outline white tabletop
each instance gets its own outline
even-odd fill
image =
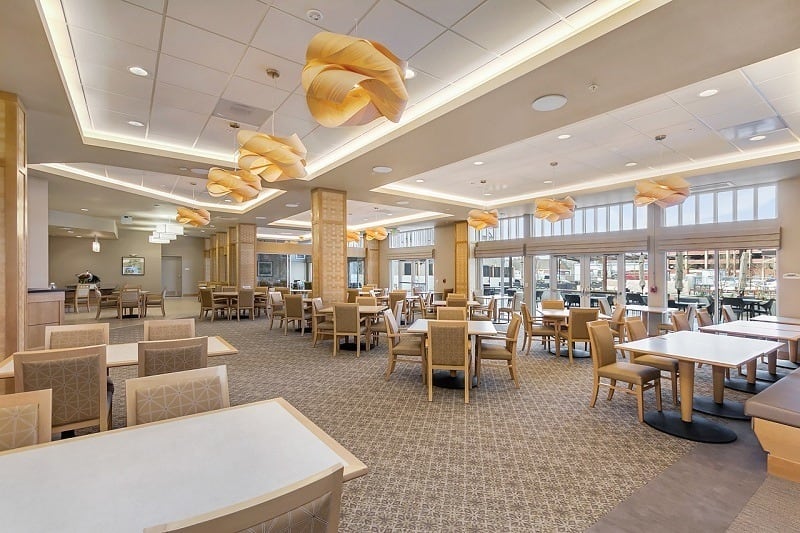
[[[795,341],[800,340],[800,326],[784,324],[761,322],[756,322],[744,320],[735,321],[713,325],[700,327],[700,331],[718,333],[725,333],[739,335],[759,337],[766,337],[783,340],[791,340]]]
[[[680,311],[676,308],[662,307],[641,305],[637,305],[626,305],[625,307],[626,311],[631,311],[643,313],[656,313],[661,314],[666,313],[670,313],[674,311]]]
[[[680,360],[705,363],[717,366],[734,368],[764,354],[772,352],[782,347],[781,343],[761,340],[723,336],[691,331],[681,331],[655,337],[650,337],[635,341],[615,345],[619,349],[665,356]]]
[[[378,314],[389,308],[384,305],[359,305],[358,308],[359,314]],[[320,313],[328,314],[332,314],[334,312],[334,308],[332,306],[320,309]]]
[[[107,367],[129,366],[138,364],[138,342],[114,344],[107,345]],[[208,337],[208,356],[228,355],[238,353],[238,350],[231,345],[220,336]],[[0,379],[7,378],[13,378],[14,372],[13,355],[5,359],[0,365]]]
[[[436,300],[432,302],[433,307],[434,306],[440,307],[443,306],[447,306],[447,301],[445,300]],[[478,301],[474,300],[468,300],[467,303],[467,307],[477,307],[481,305],[482,304]]]
[[[570,308],[558,309],[545,309],[537,308],[536,313],[546,319],[568,319],[570,314]],[[602,319],[607,320],[611,318],[609,315],[602,313],[598,311],[598,319]]]
[[[780,316],[766,315],[758,315],[750,319],[753,321],[769,323],[775,323],[792,325],[796,325],[800,326],[800,318]]]
[[[494,325],[491,321],[487,320],[480,321],[476,320],[467,321],[469,335],[496,335],[497,331]],[[428,330],[428,319],[417,319],[406,331],[407,333],[420,334],[426,334]]]
[[[346,480],[365,474],[368,467],[281,398],[202,414],[79,437],[0,454],[0,513],[4,531],[141,532],[145,527],[186,518],[246,500],[297,482],[326,468],[342,463]]]

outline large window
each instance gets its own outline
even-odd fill
[[[482,295],[505,294],[512,294],[517,291],[522,291],[524,286],[524,261],[521,256],[511,257],[481,258],[478,262],[479,274],[479,282],[481,289]]]
[[[434,228],[425,228],[412,230],[391,232],[389,243],[390,248],[399,248],[425,246],[434,246]]]
[[[486,228],[478,232],[477,237],[478,241],[487,241],[504,240],[524,238],[524,233],[525,217],[522,216],[499,219],[497,228]]]
[[[570,219],[552,223],[546,220],[532,218],[532,233],[533,237],[563,236],[623,231],[647,228],[647,206],[637,207],[631,202],[626,202],[601,206],[581,208],[576,208],[574,216]]]
[[[688,197],[684,203],[664,209],[664,225],[668,227],[725,222],[761,220],[777,218],[776,185],[762,185],[694,194]]]
[[[415,289],[422,291],[429,291],[434,290],[434,263],[433,259],[416,259],[402,260],[391,260],[391,288],[401,290],[412,291]]]

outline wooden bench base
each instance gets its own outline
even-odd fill
[[[800,428],[753,417],[752,422],[752,427],[763,449],[768,453],[767,464],[768,473],[781,478],[800,483]]]

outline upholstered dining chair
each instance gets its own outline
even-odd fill
[[[569,363],[573,364],[573,352],[575,342],[582,342],[587,343],[590,341],[587,326],[589,322],[597,320],[599,312],[597,308],[570,307],[569,312],[569,316],[567,328],[567,335]]]
[[[162,533],[171,532],[194,533],[240,532],[305,531],[319,533],[336,533],[339,528],[343,475],[343,466],[333,466],[305,479],[259,497],[235,504],[194,517],[156,526],[145,528],[144,533]]]
[[[149,293],[144,297],[144,301],[143,306],[144,316],[147,316],[147,309],[152,307],[161,309],[162,316],[166,316],[165,310],[166,288],[162,288],[162,291],[159,293]]]
[[[139,341],[138,346],[138,376],[141,377],[207,367],[208,353],[208,337],[187,338],[153,341]]]
[[[541,300],[541,309],[558,310],[563,310],[565,307],[564,300],[559,300],[554,299],[550,300]]]
[[[208,288],[200,289],[201,308],[199,318],[207,317],[210,311],[211,313],[211,320],[214,321],[218,311],[227,310],[227,300],[223,299],[219,299],[214,297],[212,289]]]
[[[109,344],[109,323],[97,323],[95,324],[73,324],[67,325],[45,326],[45,349],[57,349],[99,345],[104,344]]]
[[[247,310],[250,319],[254,321],[255,315],[255,295],[254,291],[251,287],[250,289],[239,289],[238,296],[236,302],[236,312],[237,320],[240,320],[242,311]]]
[[[684,312],[677,311],[672,313],[671,317],[671,321],[673,326],[673,331],[687,331],[691,330],[691,327],[688,318],[687,314]]]
[[[149,320],[144,320],[144,341],[151,341],[181,339],[195,337],[195,318],[187,318],[185,319]]]
[[[498,320],[502,320],[504,314],[507,316],[509,321],[512,314],[520,310],[520,306],[522,299],[522,292],[518,291],[514,293],[514,294],[508,306],[502,306],[497,310],[498,316]]]
[[[430,306],[423,295],[419,295],[419,307],[422,319],[436,319],[436,313],[434,308]]]
[[[65,432],[87,427],[99,426],[101,432],[109,429],[109,415],[111,400],[111,394],[107,387],[106,345],[80,347],[37,351],[18,352],[14,354],[14,383],[16,392],[23,392],[45,389],[52,389],[52,432]]]
[[[472,310],[470,320],[492,321],[494,320],[497,306],[498,299],[492,298],[489,302],[487,306]],[[448,307],[444,310],[448,311],[451,309]]]
[[[360,358],[360,339],[363,338],[367,343],[370,340],[366,338],[366,328],[364,324],[364,320],[359,315],[357,303],[334,303],[334,332],[333,355],[336,356],[339,351],[339,341],[341,337],[354,337],[356,345],[356,355]]]
[[[279,328],[286,315],[285,304],[282,292],[271,292],[269,293],[271,313],[270,314],[270,331],[273,327],[273,324],[276,317],[279,321]]]
[[[100,289],[95,289],[95,293],[97,304],[97,310],[95,318],[97,321],[100,317],[102,309],[114,309],[117,314],[118,319],[122,318],[119,306],[119,293],[103,294]]]
[[[736,312],[731,305],[725,304],[722,307],[722,316],[723,322],[732,322],[738,320]]]
[[[678,403],[678,389],[679,365],[677,360],[668,357],[650,354],[645,354],[630,352],[630,363],[646,365],[657,369],[668,374],[671,381],[671,386],[673,402],[676,406]],[[648,337],[646,326],[640,317],[628,317],[625,319],[629,340],[632,341],[640,340]]]
[[[118,304],[120,312],[120,316],[125,316],[127,310],[130,315],[135,311],[138,317],[143,314],[142,309],[141,294],[139,289],[135,288],[123,288],[120,292],[118,300]]]
[[[426,357],[428,396],[428,401],[433,401],[433,370],[464,371],[464,402],[469,404],[469,393],[472,382],[471,376],[470,345],[468,337],[468,325],[467,321],[445,320],[430,320],[428,324],[426,347]]]
[[[609,325],[615,338],[621,342],[624,341],[625,335],[625,316],[626,310],[624,305],[618,304],[611,313],[602,313],[610,315]],[[607,304],[607,300],[601,298],[600,302],[605,301]],[[602,311],[602,305],[601,307],[601,313]]]
[[[389,294],[389,302],[388,304],[390,309],[394,309],[398,301],[402,301],[405,306],[406,299],[407,295],[406,291],[391,291]],[[399,321],[401,317],[396,315],[396,317]]]
[[[26,392],[0,395],[0,452],[41,443],[50,442],[52,437],[51,427],[52,423],[52,389],[43,389]]]
[[[394,315],[390,309],[383,312],[384,319],[383,321],[386,325],[388,341],[388,362],[385,377],[387,381],[394,370],[397,362],[409,362],[422,365],[423,382],[426,376],[425,361],[425,353],[422,336],[413,334],[406,334],[400,333],[398,325]]]
[[[307,322],[311,321],[312,316],[305,308],[303,301],[303,296],[300,294],[291,294],[284,297],[285,304],[284,315],[281,319],[284,327],[284,335],[287,335],[289,321],[301,330],[301,336],[304,335]]]
[[[90,302],[91,284],[78,284],[75,289],[73,301],[72,301],[71,305],[74,309],[76,313],[79,312],[79,307],[81,304],[85,304],[87,312],[91,312],[90,306]]]
[[[545,324],[540,317],[534,318],[531,314],[527,304],[523,302],[521,305],[521,313],[525,335],[522,349],[526,349],[526,356],[530,353],[533,337],[540,337],[546,349],[549,349],[550,338],[555,339],[556,331],[552,324]]]
[[[313,347],[315,347],[318,340],[326,338],[333,338],[334,326],[332,318],[327,314],[322,313],[323,305],[323,300],[319,297],[312,298],[312,335]]]
[[[510,322],[505,336],[481,336],[476,347],[476,359],[475,363],[477,380],[479,386],[481,381],[482,360],[496,360],[505,361],[516,388],[519,388],[518,370],[517,361],[517,345],[520,326],[522,322],[521,316],[516,313],[512,313]],[[502,340],[502,344],[497,343]]]
[[[463,321],[467,320],[467,311],[466,307],[438,307],[437,310],[437,320],[452,320]]]
[[[358,298],[361,291],[361,289],[347,289],[347,303],[356,303],[357,299]]]
[[[227,365],[214,366],[136,378],[126,380],[126,403],[127,425],[131,426],[230,407],[227,372]]]
[[[710,326],[714,324],[713,319],[709,312],[705,308],[697,309],[697,322],[700,327]]]
[[[360,296],[356,298],[356,303],[360,306],[377,306],[377,301],[376,297],[370,296]]]
[[[590,338],[593,370],[593,390],[590,404],[590,408],[595,406],[600,386],[605,386],[609,388],[607,400],[612,400],[614,391],[618,390],[627,394],[632,394],[637,396],[638,418],[640,422],[644,422],[644,391],[651,388],[655,389],[657,411],[662,411],[660,379],[660,373],[658,369],[643,365],[625,362],[618,362],[612,333],[607,321],[597,320],[587,324]],[[630,384],[633,388],[617,385],[618,380]],[[607,378],[608,383],[600,381]]]
[[[467,298],[462,296],[460,297],[452,294],[447,297],[446,303],[446,307],[460,307],[467,308]]]
[[[602,298],[597,299],[598,306],[600,310],[600,313],[611,316],[613,311],[610,302],[604,297],[600,297]]]

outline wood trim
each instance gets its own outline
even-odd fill
[[[754,417],[751,422],[754,431],[762,447],[768,454],[767,469],[769,474],[796,482],[800,482],[800,449],[797,445],[800,440],[800,428]]]

